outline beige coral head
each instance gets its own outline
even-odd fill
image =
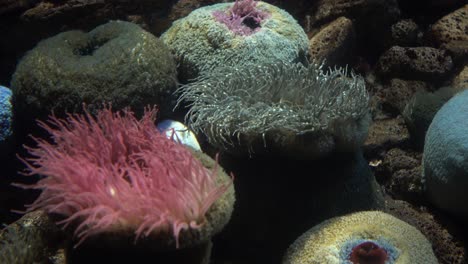
[[[297,239],[289,248],[283,260],[283,264],[338,264],[369,263],[364,260],[373,259],[370,263],[395,264],[438,264],[430,243],[423,234],[414,227],[388,214],[378,211],[363,211],[327,220],[309,230]]]

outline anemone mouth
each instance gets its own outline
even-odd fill
[[[106,40],[97,40],[91,39],[93,40],[89,40],[84,46],[74,49],[73,52],[75,55],[82,56],[91,56],[100,48],[106,44],[109,40],[105,39]]]
[[[353,247],[349,257],[349,261],[354,264],[385,264],[388,259],[388,254],[386,250],[377,244],[371,241],[367,241],[357,245]]]
[[[260,30],[262,22],[269,17],[270,17],[270,13],[266,11],[257,8],[258,1],[250,0],[241,0],[236,2],[226,11],[222,11],[218,10],[213,12],[213,15],[217,21],[227,26],[229,30],[233,32],[238,35],[247,36],[252,34]]]
[[[252,17],[246,17],[242,22],[243,25],[249,28],[253,31],[261,27],[260,22],[254,18]]]

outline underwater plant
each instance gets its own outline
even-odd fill
[[[21,159],[27,167],[25,175],[39,175],[44,176],[34,185],[19,185],[24,188],[39,189],[43,191],[32,205],[28,206],[28,211],[42,209],[50,213],[62,215],[66,218],[57,223],[67,226],[77,221],[78,225],[73,233],[79,240],[78,245],[91,235],[122,230],[135,232],[135,240],[152,234],[171,233],[178,249],[181,232],[205,232],[198,237],[219,231],[229,220],[233,202],[233,188],[228,176],[224,174],[217,163],[210,169],[206,168],[202,162],[196,158],[193,151],[175,142],[154,127],[156,108],[146,108],[142,119],[138,121],[129,109],[113,113],[110,107],[105,107],[94,117],[85,109],[85,114],[69,114],[65,120],[51,116],[49,122],[38,122],[51,136],[51,142],[36,137],[37,147],[26,147],[32,157]],[[228,199],[219,203],[226,210],[218,215],[210,215],[219,200]],[[209,217],[213,223],[206,223]],[[202,230],[206,226],[210,232]]]
[[[419,264],[438,264],[430,243],[422,233],[414,227],[388,214],[377,211],[363,211],[333,218],[325,221],[313,227],[298,238],[289,248],[283,260],[283,264],[298,264],[307,263],[326,264],[337,263],[360,264],[404,264],[408,263]]]
[[[210,143],[219,147],[236,152],[250,153],[277,152],[283,155],[290,155],[311,158],[325,155],[334,150],[353,150],[361,146],[366,137],[370,119],[368,105],[368,96],[363,78],[352,73],[348,76],[347,69],[324,70],[320,64],[310,64],[307,68],[300,64],[278,63],[255,65],[237,67],[222,67],[215,71],[204,73],[193,82],[179,88],[179,104],[187,104],[190,108],[186,116],[187,123],[194,131],[205,135]]]

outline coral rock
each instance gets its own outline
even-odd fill
[[[352,21],[344,17],[341,17],[327,25],[309,40],[309,54],[312,60],[318,62],[325,60],[326,65],[332,66],[332,67],[336,65],[343,66],[349,62],[353,58],[355,45],[355,33]]]
[[[452,69],[453,65],[452,59],[444,51],[429,47],[404,47],[394,46],[381,55],[378,61],[376,71],[381,78],[398,78],[414,80],[433,81],[441,81],[448,77],[448,75]]]
[[[433,251],[430,243],[424,235],[414,227],[388,214],[377,211],[364,211],[330,219],[325,221],[309,230],[296,240],[289,248],[283,261],[283,264],[293,264],[312,263],[321,264],[344,263],[368,263],[360,261],[367,258],[366,254],[355,251],[361,247],[365,248],[370,247],[376,250],[375,254],[379,255],[380,262],[369,262],[372,263],[387,263],[404,264],[408,263],[421,264],[434,264],[438,263]]]
[[[454,57],[459,58],[464,57],[465,59],[468,55],[468,5],[466,5],[461,8],[443,17],[434,24],[431,29],[430,32],[435,41],[437,45],[444,49],[450,50]]]

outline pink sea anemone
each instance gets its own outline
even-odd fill
[[[48,122],[38,122],[51,136],[51,142],[42,139],[34,138],[38,145],[34,148],[26,147],[32,157],[24,159],[20,158],[27,165],[26,175],[39,175],[44,176],[35,184],[21,187],[43,190],[41,194],[33,204],[28,206],[28,211],[39,209],[65,216],[64,220],[60,221],[65,227],[75,221],[79,221],[74,234],[80,239],[77,246],[88,237],[102,232],[119,229],[134,230],[136,236],[135,241],[140,237],[159,232],[169,232],[173,234],[178,248],[181,230],[201,228],[206,221],[205,215],[214,202],[226,192],[230,184],[219,184],[216,179],[218,169],[217,162],[211,171],[207,169],[194,157],[189,149],[169,139],[155,128],[154,124],[156,112],[156,108],[147,108],[141,120],[137,120],[129,109],[113,113],[109,106],[98,112],[95,118],[86,109],[84,114],[69,114],[65,120],[51,116]]]
[[[270,14],[257,8],[258,1],[250,0],[236,0],[232,7],[227,12],[219,11],[214,11],[213,15],[217,21],[224,24],[234,33],[238,35],[248,36],[260,30],[261,26],[261,22],[270,16]]]

